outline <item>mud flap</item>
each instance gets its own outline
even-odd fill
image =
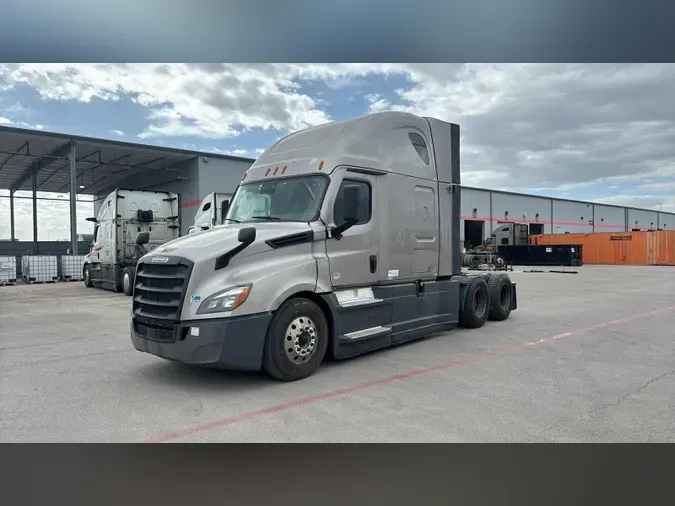
[[[512,311],[517,309],[517,296],[516,283],[512,283],[511,288],[511,303],[510,308]]]

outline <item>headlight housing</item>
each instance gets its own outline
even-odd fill
[[[196,314],[202,314],[215,313],[234,310],[246,301],[251,289],[251,285],[239,285],[241,286],[232,287],[215,293],[204,300],[200,305]]]

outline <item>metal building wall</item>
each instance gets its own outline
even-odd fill
[[[658,218],[659,228],[666,230],[675,230],[675,213],[668,213],[658,212]]]
[[[593,207],[592,203],[560,201],[551,199],[552,210],[552,223],[553,233],[588,233],[593,231]]]
[[[468,220],[484,222],[483,236],[485,240],[499,224],[508,220],[532,225],[539,223],[543,224],[543,233],[577,233],[629,231],[633,228],[657,228],[675,231],[675,213],[669,213],[646,210],[641,210],[580,201],[568,201],[550,198],[472,188],[462,188],[461,239],[465,240],[465,229],[464,222]]]
[[[594,222],[594,231],[599,232],[619,232],[626,231],[626,209],[622,207],[617,207],[598,204],[594,204],[593,218]]]
[[[253,162],[234,159],[228,159],[216,157],[200,157],[198,161],[199,181],[199,201],[211,192],[228,193],[233,193],[237,186],[240,182],[246,170],[251,166]]]
[[[492,220],[495,227],[506,221],[513,221],[521,223],[536,224],[543,224],[544,233],[552,233],[552,204],[550,199],[532,196],[496,192],[492,192]]]
[[[637,229],[656,229],[658,225],[658,211],[650,211],[633,209],[629,208],[628,211],[627,220],[628,230]]]

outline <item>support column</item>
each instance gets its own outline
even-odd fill
[[[70,202],[70,223],[71,245],[71,254],[76,255],[80,252],[78,251],[77,230],[77,182],[75,141],[70,141],[69,164],[69,170],[70,192],[69,196]]]
[[[32,187],[33,219],[33,238],[35,253],[33,254],[39,254],[38,247],[38,240],[37,201],[37,170],[33,170],[32,175]]]
[[[489,236],[487,237],[491,236],[494,231],[494,222],[493,201],[493,192],[489,190],[489,220],[490,218],[489,225]],[[487,239],[485,236],[483,239]]]
[[[14,191],[10,189],[10,237],[11,241],[16,241],[15,230],[15,224],[14,195]]]

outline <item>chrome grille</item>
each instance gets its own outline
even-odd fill
[[[185,259],[170,257],[167,263],[154,263],[144,262],[138,264],[136,274],[132,305],[133,313],[137,321],[149,326],[164,329],[173,329],[175,323],[179,321],[186,290],[193,264]]]

